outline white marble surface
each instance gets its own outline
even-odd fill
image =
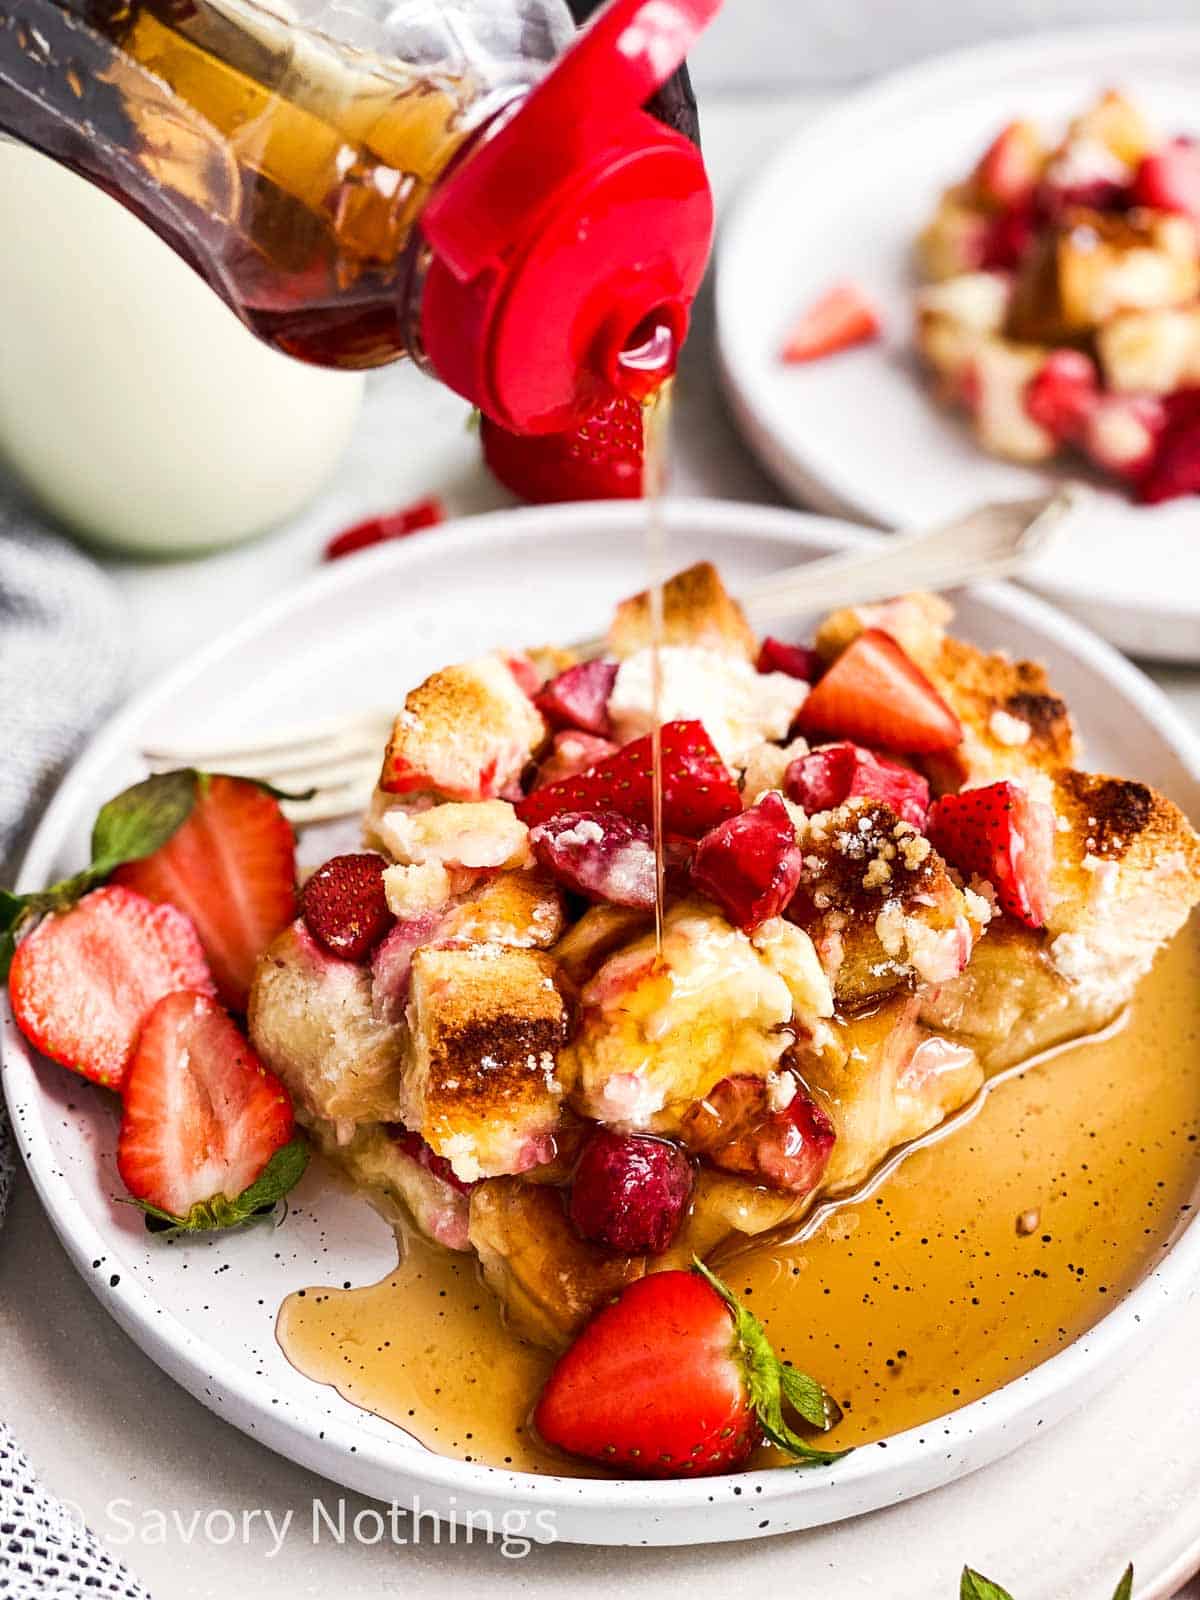
[[[301,1595],[455,1597],[609,1593],[617,1570],[605,1551],[547,1548],[516,1562],[485,1546],[423,1544],[400,1552],[383,1545],[313,1543],[303,1532],[315,1498],[334,1508],[342,1492],[227,1428],[163,1376],[122,1334],[72,1271],[26,1183],[21,1180],[0,1248],[0,1399],[5,1416],[51,1483],[120,1544],[126,1525],[104,1510],[114,1494],[127,1502],[117,1514],[140,1530],[136,1542],[119,1545],[159,1600],[253,1594],[263,1600]],[[144,681],[309,570],[326,538],[352,518],[436,491],[458,512],[503,502],[477,466],[477,445],[465,431],[463,406],[410,372],[394,371],[377,380],[351,457],[333,489],[300,523],[266,540],[198,563],[150,566],[112,563],[132,607],[137,682]],[[778,497],[744,452],[723,415],[711,370],[707,306],[703,306],[681,385],[675,487],[679,492],[776,501]],[[621,1558],[620,1585],[625,1593],[688,1592],[703,1600],[743,1587],[784,1590],[801,1547],[794,1538],[682,1552],[630,1552]],[[1007,1530],[1019,1504],[1022,1540],[1036,1546],[1039,1526],[1052,1527],[1059,1508],[1023,1504],[1020,1468],[1009,1462],[990,1469],[995,1516],[967,1515],[954,1487],[924,1500],[922,1522],[946,1541],[946,1600],[964,1558],[1004,1577]],[[762,96],[708,103],[706,144],[722,204],[732,201],[739,181],[815,103],[797,93],[783,100]],[[296,1526],[276,1554],[264,1518],[230,1543],[204,1537],[203,1517],[217,1507],[295,1510]],[[848,1529],[801,1536],[808,1574],[828,1571],[830,1597],[861,1592],[848,1552]],[[1159,679],[1188,714],[1200,721],[1200,673],[1172,672]],[[1153,1516],[1161,1466],[1162,1517],[1181,1490],[1146,1444],[1148,1514]],[[904,1542],[903,1509],[862,1528],[862,1537]],[[1078,1536],[1087,1539],[1086,1508],[1074,1507]],[[151,1511],[182,1519],[160,1530]],[[1184,1483],[1182,1492],[1194,1501],[1200,1484]],[[1054,1451],[1053,1436],[1030,1448]],[[1085,1417],[1063,1426],[1085,1430]],[[348,1495],[351,1514],[363,1503]]]

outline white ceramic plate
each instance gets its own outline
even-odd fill
[[[1038,36],[959,53],[882,81],[806,127],[782,149],[743,200],[721,240],[717,293],[719,352],[728,392],[747,439],[784,488],[808,505],[885,526],[913,527],[938,522],[980,501],[1037,494],[1057,473],[992,460],[977,448],[964,421],[934,405],[911,350],[914,238],[942,189],[964,173],[1001,125],[1022,114],[1059,129],[1096,91],[1113,83],[1129,89],[1166,132],[1200,132],[1200,29],[1127,28]],[[1192,497],[1153,508],[1138,507],[1106,490],[1091,515],[1043,560],[1030,581],[1131,654],[1200,661],[1200,504]],[[847,276],[861,283],[883,310],[884,342],[806,366],[786,367],[778,356],[789,321],[829,283]]]
[[[1090,1396],[1124,1363],[1200,1272],[1200,1229],[1187,1228],[1136,1289],[1088,1336],[1010,1386],[953,1414],[938,1427],[892,1438],[887,1449],[863,1449],[828,1471],[770,1473],[662,1484],[535,1478],[452,1461],[427,1452],[404,1433],[304,1378],[289,1365],[272,1337],[277,1307],[290,1290],[315,1282],[369,1284],[395,1264],[391,1235],[366,1204],[326,1179],[314,1163],[283,1229],[259,1228],[168,1244],[147,1236],[136,1211],[113,1203],[116,1118],[107,1097],[28,1050],[5,1013],[4,1082],[22,1152],[51,1219],[76,1266],[113,1316],[157,1363],[212,1409],[282,1453],[352,1487],[385,1499],[418,1497],[427,1508],[553,1511],[560,1539],[601,1543],[691,1543],[742,1538],[827,1523],[919,1494],[1012,1450]],[[599,632],[614,600],[640,586],[646,573],[641,508],[619,505],[502,513],[474,519],[331,567],[183,666],[124,710],[89,748],[52,803],[30,847],[21,886],[37,887],[79,865],[97,804],[142,773],[135,753],[143,745],[275,730],[339,710],[392,702],[432,667],[487,647]],[[1200,813],[1200,755],[1155,689],[1105,645],[1028,594],[998,586],[963,600],[959,622],[968,638],[1040,656],[1083,721],[1093,761],[1109,770],[1135,772]],[[673,560],[715,559],[733,584],[869,536],[823,519],[741,505],[680,502],[669,509]]]

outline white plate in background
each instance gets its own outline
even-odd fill
[[[720,239],[717,286],[718,351],[727,391],[745,437],[783,488],[806,504],[882,526],[918,527],[944,521],[978,502],[1038,494],[1070,469],[1025,467],[989,457],[978,448],[965,421],[933,402],[909,339],[917,281],[912,244],[943,188],[965,175],[1000,126],[1026,115],[1056,133],[1099,91],[1113,84],[1128,90],[1165,132],[1200,134],[1200,29],[1130,27],[1041,35],[963,51],[883,80],[808,125],[779,152],[742,200]],[[1127,652],[1159,659],[1200,662],[1200,500],[1192,496],[1157,507],[1136,507],[1116,491],[1104,490],[1088,518],[1048,553],[1029,581]],[[844,277],[861,283],[884,314],[884,340],[807,365],[786,367],[778,357],[790,323],[824,288]]]
[[[426,1508],[553,1512],[560,1539],[597,1544],[690,1544],[748,1538],[836,1522],[956,1480],[1030,1440],[1086,1401],[1112,1410],[1113,1457],[1082,1450],[1029,1478],[1030,1491],[1079,1505],[1079,1495],[1118,1497],[1084,1546],[1073,1531],[1039,1560],[1066,1588],[1024,1585],[1018,1600],[1087,1600],[1084,1576],[1149,1550],[1159,1575],[1200,1535],[1200,1508],[1182,1505],[1166,1528],[1153,1507],[1139,1514],[1139,1545],[1121,1514],[1135,1505],[1143,1477],[1137,1451],[1155,1448],[1155,1422],[1127,1418],[1119,1395],[1101,1395],[1104,1382],[1137,1360],[1169,1313],[1192,1298],[1200,1273],[1200,1227],[1188,1225],[1096,1329],[1019,1380],[947,1417],[924,1445],[915,1429],[819,1473],[767,1472],[671,1483],[592,1481],[515,1474],[445,1459],[292,1369],[273,1338],[276,1309],[291,1290],[317,1281],[372,1283],[394,1267],[392,1235],[369,1206],[312,1164],[283,1229],[255,1228],[167,1244],[147,1235],[135,1210],[113,1204],[116,1118],[112,1099],[29,1049],[4,1011],[3,1080],[21,1150],[48,1214],[75,1266],[115,1319],[161,1368],[219,1415],[297,1462],[381,1500],[420,1498]],[[37,887],[79,865],[97,805],[142,773],[136,752],[146,743],[237,738],[399,698],[432,667],[487,647],[598,632],[616,599],[641,586],[646,569],[643,509],[620,504],[508,512],[469,520],[328,567],[132,701],[93,742],[48,808],[28,853],[20,887]],[[1083,629],[1025,592],[996,585],[961,599],[958,625],[969,639],[1043,658],[1058,689],[1077,710],[1094,764],[1139,775],[1200,815],[1200,761],[1195,740],[1143,676]],[[732,585],[866,538],[861,531],[822,519],[739,504],[679,501],[668,506],[672,564],[707,558],[718,562]],[[860,1521],[838,1534],[842,1574],[895,1566],[879,1591],[892,1600],[938,1600],[947,1550],[921,1547],[920,1530],[936,1512],[917,1503],[905,1510],[914,1538],[899,1564]],[[1182,1415],[1200,1403],[1200,1386],[1189,1348],[1172,1391]],[[985,1475],[955,1488],[975,1504],[987,1493]],[[1200,1464],[1200,1441],[1189,1427],[1184,1444]],[[823,1589],[814,1564],[807,1592]],[[1024,1559],[1015,1525],[1013,1563]]]

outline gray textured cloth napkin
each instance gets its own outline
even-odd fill
[[[39,526],[34,518],[6,498],[0,483],[0,745],[5,773],[0,788],[0,883],[11,884],[19,853],[61,774],[121,690],[127,656],[121,599],[100,570],[69,542]],[[4,1422],[0,1420],[0,1600],[150,1600],[146,1591],[96,1538],[44,1486]],[[0,1098],[0,1225],[13,1187],[14,1155],[7,1112]]]

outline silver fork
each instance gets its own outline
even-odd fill
[[[1008,575],[1028,564],[1088,501],[1089,492],[1074,485],[1039,499],[986,504],[952,523],[778,571],[743,588],[740,599],[756,622],[772,622],[882,598],[911,589],[943,589]],[[373,791],[394,711],[376,710],[297,727],[251,741],[151,746],[141,752],[153,773],[186,766],[256,778],[289,791],[315,790],[312,798],[284,803],[291,820],[299,826],[332,820],[363,809]],[[604,639],[595,637],[570,646],[582,658],[603,653]]]

